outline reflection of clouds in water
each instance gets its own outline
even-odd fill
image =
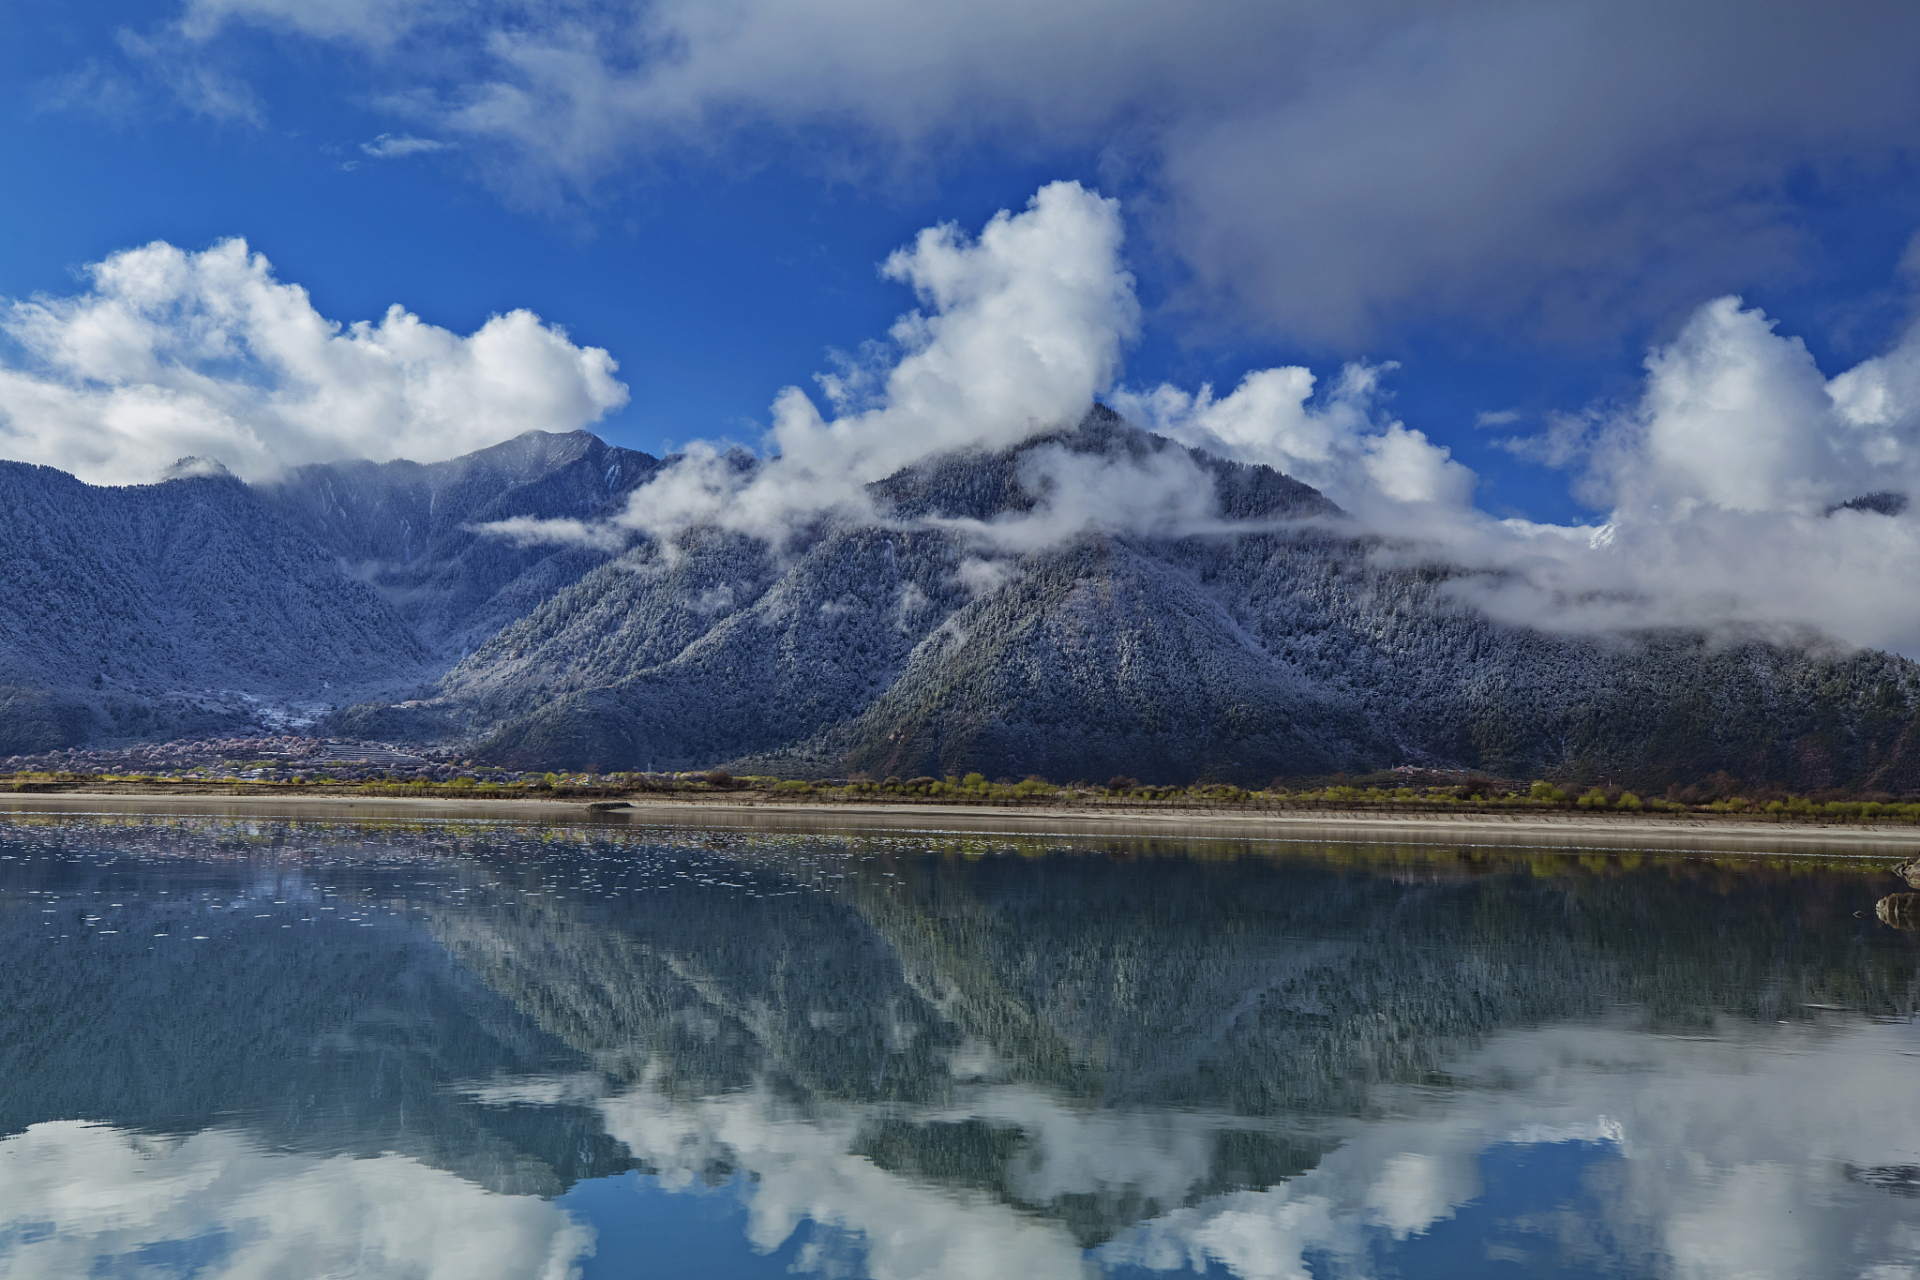
[[[1604,1219],[1546,1244],[1574,1255],[1605,1251],[1614,1263],[1677,1280],[1832,1276],[1920,1277],[1920,1231],[1911,1224],[1913,1202],[1851,1178],[1847,1170],[1920,1163],[1920,1090],[1912,1086],[1920,1036],[1912,1026],[1729,1028],[1710,1038],[1684,1038],[1597,1027],[1506,1034],[1453,1068],[1459,1088],[1389,1091],[1380,1096],[1390,1119],[1342,1123],[1343,1143],[1306,1174],[1268,1189],[1209,1196],[1177,1209],[1204,1188],[1217,1135],[1248,1120],[1189,1112],[1129,1112],[1079,1109],[1022,1086],[982,1086],[964,1107],[910,1115],[915,1123],[979,1121],[1025,1135],[1003,1178],[1006,1193],[1031,1206],[1079,1196],[1158,1203],[1163,1212],[1094,1251],[1095,1262],[1167,1271],[1218,1267],[1247,1280],[1303,1280],[1314,1274],[1369,1275],[1380,1252],[1401,1247],[1482,1196],[1480,1156],[1493,1146],[1571,1143],[1602,1144],[1619,1158],[1588,1162],[1586,1193]],[[678,1101],[644,1088],[600,1103],[610,1132],[659,1170],[663,1186],[689,1186],[716,1165],[736,1168],[754,1177],[749,1229],[756,1248],[774,1250],[806,1220],[864,1237],[875,1280],[1083,1277],[1088,1263],[1064,1224],[982,1193],[887,1171],[857,1151],[864,1127],[896,1113],[880,1105],[797,1110],[765,1090]]]
[[[883,1109],[853,1106],[832,1114],[791,1115],[771,1093],[756,1091],[682,1102],[642,1089],[602,1103],[608,1131],[658,1170],[661,1184],[669,1188],[693,1186],[703,1171],[723,1161],[753,1175],[755,1182],[749,1209],[749,1237],[756,1249],[774,1251],[806,1220],[864,1237],[868,1274],[876,1280],[970,1280],[1018,1276],[1028,1280],[1079,1280],[1087,1274],[1081,1252],[1063,1225],[1021,1213],[982,1194],[953,1191],[904,1179],[851,1152],[863,1121]]]
[[[772,1252],[809,1220],[858,1245],[875,1280],[1079,1280],[1105,1263],[1166,1271],[1214,1268],[1248,1280],[1373,1274],[1383,1252],[1414,1248],[1433,1225],[1464,1212],[1500,1218],[1501,1204],[1481,1204],[1481,1158],[1491,1147],[1575,1143],[1603,1146],[1617,1157],[1586,1161],[1585,1221],[1501,1225],[1535,1234],[1548,1248],[1672,1280],[1837,1276],[1920,1277],[1920,1236],[1912,1205],[1857,1172],[1920,1164],[1920,1091],[1911,1087],[1920,1031],[1906,1025],[1860,1025],[1841,1030],[1741,1026],[1693,1039],[1595,1027],[1510,1033],[1454,1064],[1449,1088],[1384,1090],[1375,1097],[1388,1119],[1338,1122],[1343,1141],[1309,1172],[1265,1190],[1207,1194],[1220,1134],[1259,1122],[1197,1111],[1090,1109],[1021,1085],[983,1084],[950,1109],[795,1103],[768,1089],[689,1100],[646,1087],[603,1098],[599,1076],[504,1079],[465,1092],[490,1105],[598,1105],[610,1132],[657,1169],[664,1188],[691,1188],[720,1167],[750,1175],[748,1235],[754,1247]],[[231,1280],[318,1275],[563,1280],[592,1246],[591,1233],[549,1202],[494,1194],[397,1154],[370,1159],[267,1153],[230,1130],[162,1140],[86,1123],[46,1123],[0,1141],[0,1272],[38,1280],[97,1272],[194,1274]],[[1022,1135],[989,1189],[889,1170],[862,1153],[878,1124],[972,1124]],[[1035,1209],[1078,1197],[1158,1213],[1086,1257],[1066,1223]],[[817,1236],[797,1260],[799,1270],[833,1269],[847,1259]]]
[[[751,1242],[764,1252],[776,1249],[807,1220],[864,1237],[867,1271],[875,1280],[1079,1280],[1094,1271],[1066,1224],[990,1196],[888,1171],[855,1151],[867,1126],[903,1114],[885,1105],[813,1106],[803,1115],[764,1089],[688,1101],[667,1098],[644,1087],[601,1103],[608,1131],[659,1172],[659,1182],[670,1189],[690,1187],[714,1166],[736,1167],[754,1179],[749,1212]],[[1221,1130],[1248,1128],[1247,1119],[1192,1111],[1111,1111],[1073,1107],[1023,1085],[981,1087],[967,1106],[905,1114],[917,1125],[974,1121],[1023,1134],[1022,1146],[1004,1172],[1006,1193],[1027,1205],[1046,1205],[1072,1196],[1173,1206],[1188,1198],[1210,1173],[1215,1142]]]
[[[1591,1027],[1504,1035],[1454,1069],[1465,1090],[1388,1100],[1404,1116],[1355,1128],[1349,1141],[1308,1174],[1270,1190],[1226,1195],[1144,1224],[1100,1252],[1108,1260],[1167,1270],[1215,1262],[1247,1280],[1307,1276],[1309,1253],[1340,1258],[1349,1272],[1365,1274],[1369,1227],[1397,1238],[1425,1230],[1479,1196],[1478,1155],[1498,1143],[1606,1140],[1620,1152],[1593,1190],[1614,1247],[1651,1272],[1684,1280],[1735,1276],[1787,1280],[1832,1275],[1920,1276],[1920,1233],[1911,1224],[1913,1203],[1848,1180],[1847,1169],[1920,1162],[1920,1091],[1912,1086],[1920,1037],[1911,1026],[1863,1026],[1836,1033],[1804,1029],[1728,1031],[1713,1039],[1686,1039]]]
[[[558,1280],[578,1274],[577,1260],[592,1251],[592,1233],[547,1201],[496,1194],[406,1157],[321,1157],[266,1152],[232,1131],[212,1130],[183,1139],[156,1138],[83,1122],[43,1123],[0,1141],[0,1271],[17,1280],[59,1280],[93,1274],[190,1274],[214,1280],[370,1276],[424,1280]]]

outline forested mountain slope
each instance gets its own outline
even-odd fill
[[[1163,539],[1089,533],[990,565],[953,521],[999,518],[1034,506],[1021,455],[1047,445],[1119,459],[1176,447],[1097,408],[1077,429],[996,454],[957,454],[913,467],[873,487],[889,522],[869,527],[825,526],[783,548],[697,529],[667,553],[648,543],[588,575],[494,638],[449,674],[442,689],[488,752],[502,761],[600,767],[690,766],[732,760],[795,771],[1104,778],[1115,771],[1169,781],[1205,776],[1260,782],[1275,775],[1367,770],[1404,763],[1662,782],[1728,770],[1743,778],[1809,787],[1849,784],[1905,790],[1920,781],[1911,728],[1920,699],[1920,668],[1902,659],[1674,634],[1588,638],[1497,625],[1448,595],[1449,567],[1390,568],[1372,554],[1380,547],[1315,491],[1267,469],[1205,459],[1221,512],[1248,525],[1240,531]]]
[[[620,507],[628,493],[651,477],[662,464],[649,455],[608,445],[584,430],[564,434],[530,431],[501,444],[440,463],[354,461],[301,467],[259,490],[260,498],[382,592],[432,652],[455,660],[608,557],[608,553],[583,546],[527,545],[479,531],[478,526],[514,518],[591,520]]]
[[[0,544],[6,548],[7,569],[0,577],[0,754],[62,747],[92,740],[211,731],[248,720],[251,701],[327,702],[429,675],[424,648],[379,593],[344,572],[334,557],[271,512],[250,488],[223,472],[188,474],[150,486],[93,487],[55,469],[0,462]]]

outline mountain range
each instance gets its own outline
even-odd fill
[[[869,486],[871,518],[821,517],[775,543],[708,525],[672,537],[531,542],[486,531],[503,520],[602,522],[667,463],[588,435],[532,433],[446,463],[319,464],[252,487],[204,463],[154,485],[97,489],[50,469],[0,463],[0,520],[16,569],[0,582],[0,754],[270,722],[459,750],[512,767],[623,769],[727,765],[795,775],[981,773],[1175,781],[1360,773],[1403,764],[1653,785],[1725,772],[1762,786],[1920,789],[1920,666],[1890,654],[1678,631],[1582,637],[1496,623],[1460,601],[1458,568],[1394,555],[1321,493],[1269,468],[1226,462],[1142,431],[1097,405],[1082,421],[1007,449],[938,455]],[[1216,530],[1154,536],[1084,530],[1031,548],[982,553],[977,530],[1032,512],[1046,497],[1040,449],[1121,466],[1185,456],[1211,488]]]

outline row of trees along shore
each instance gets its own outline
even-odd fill
[[[263,794],[306,792],[461,799],[546,798],[627,801],[653,796],[710,797],[754,802],[927,803],[963,805],[1132,807],[1293,811],[1459,812],[1551,812],[1629,815],[1731,815],[1749,820],[1920,823],[1920,800],[1836,792],[1804,795],[1745,785],[1724,773],[1647,797],[1619,786],[1400,771],[1350,778],[1276,779],[1266,788],[1251,789],[1224,783],[1156,784],[1118,775],[1101,784],[1084,781],[1060,783],[1037,777],[989,780],[978,772],[943,777],[815,779],[733,774],[721,769],[686,772],[581,772],[508,775],[467,774],[444,781],[372,776],[341,778],[325,773],[261,780],[204,768],[183,777],[45,772],[0,773],[0,789],[19,791],[83,790],[90,786]]]

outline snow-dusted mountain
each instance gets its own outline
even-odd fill
[[[526,547],[476,532],[478,524],[520,516],[592,518],[616,505],[660,466],[647,455],[608,446],[590,434],[533,433],[439,464],[349,462],[300,468],[274,483],[249,488],[214,465],[188,461],[162,484],[98,488],[51,469],[0,462],[0,525],[12,564],[0,581],[0,756],[99,742],[229,731],[262,721],[309,720],[353,703],[423,692],[463,653],[608,557],[580,548]]]
[[[784,550],[706,529],[686,535],[671,555],[645,544],[588,575],[503,631],[446,676],[443,695],[496,758],[616,767],[742,760],[785,770],[910,775],[979,769],[991,775],[1103,779],[1116,771],[1164,780],[1356,771],[1409,763],[1662,781],[1728,770],[1745,779],[1905,788],[1917,781],[1908,730],[1920,700],[1920,667],[1883,653],[1841,656],[1758,643],[1727,645],[1684,634],[1590,640],[1497,626],[1446,595],[1446,568],[1382,568],[1368,540],[1320,494],[1268,469],[1203,459],[1225,515],[1272,526],[1263,532],[1162,538],[1086,534],[981,568],[965,535],[942,521],[989,518],[1032,507],[1019,457],[1044,446],[1114,458],[1180,448],[1097,409],[1077,429],[996,454],[949,457],[913,467],[875,486],[890,519],[868,527],[826,526]]]
[[[491,759],[528,766],[622,768],[748,764],[785,771],[909,776],[979,769],[993,776],[1249,780],[1411,763],[1660,783],[1717,772],[1804,788],[1846,784],[1903,792],[1920,786],[1910,730],[1920,703],[1920,668],[1900,658],[1669,634],[1586,639],[1498,625],[1458,602],[1447,566],[1400,567],[1320,493],[1271,470],[1191,454],[1098,408],[1076,427],[1005,450],[938,456],[870,486],[875,519],[824,518],[776,545],[711,526],[616,552],[580,544],[522,545],[479,528],[511,517],[591,522],[617,509],[663,464],[585,435],[529,435],[448,463],[312,466],[254,491],[218,475],[109,491],[33,467],[7,467],[4,519],[30,570],[0,588],[0,736],[15,749],[171,730],[186,714],[179,690],[224,688],[257,697],[358,702],[328,726],[384,739],[450,740]],[[1179,463],[1212,488],[1210,510],[1235,523],[1164,535],[1092,533],[982,542],[980,529],[1032,513],[1041,500],[1041,450],[1092,466]]]
[[[384,594],[431,652],[455,660],[608,557],[583,547],[526,546],[478,532],[476,526],[515,518],[591,520],[621,506],[628,493],[655,474],[661,462],[646,454],[608,445],[584,430],[559,435],[535,431],[462,457],[434,464],[350,462],[302,467],[259,490],[260,498]]]
[[[433,675],[425,647],[384,597],[344,571],[336,559],[272,511],[252,489],[216,468],[190,466],[160,484],[119,488],[92,487],[57,469],[0,462],[0,538],[8,565],[0,577],[0,755],[60,748],[86,742],[225,730],[275,712],[310,710]]]

